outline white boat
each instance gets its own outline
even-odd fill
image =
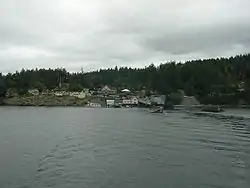
[[[102,107],[101,104],[97,103],[88,103],[87,106],[93,108],[101,108]]]
[[[205,105],[207,106],[202,106],[201,110],[205,112],[212,112],[217,113],[225,111],[218,105]]]
[[[157,106],[156,107],[152,107],[150,110],[151,113],[163,113],[163,109],[164,111],[163,107]]]

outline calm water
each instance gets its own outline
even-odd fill
[[[72,108],[15,108],[5,107],[0,109],[0,188],[43,188],[47,187],[66,188],[159,188],[172,187],[181,188],[185,187],[196,188],[206,188],[210,187],[221,188],[250,188],[250,111],[243,110],[229,111],[222,117],[201,116],[179,112],[164,114],[151,114],[142,109],[94,109]]]

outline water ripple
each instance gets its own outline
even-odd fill
[[[20,146],[22,150],[22,165],[20,169],[16,168],[19,174],[26,173],[27,177],[20,178],[15,185],[9,187],[38,188],[50,187],[58,188],[89,187],[94,188],[105,187],[114,188],[141,187],[145,188],[158,187],[215,187],[248,188],[250,184],[250,136],[249,119],[244,116],[221,115],[209,114],[173,112],[167,115],[161,114],[154,115],[142,110],[125,109],[111,110],[76,109],[58,108],[52,112],[63,119],[59,121],[48,113],[42,113],[34,120],[29,120],[32,125],[32,130],[27,127],[25,131],[19,130],[24,136],[29,131],[44,132],[26,140],[22,137],[24,144]],[[8,147],[14,147],[17,143],[5,136],[2,143],[2,151],[7,152],[6,156],[1,153],[1,157],[8,161],[8,156],[12,156],[9,151],[4,143],[8,143]],[[13,135],[13,131],[17,128],[7,128],[9,135]],[[53,122],[43,130],[44,121],[49,122]],[[26,172],[24,167],[29,165],[33,168]],[[36,150],[35,155],[31,150],[40,147],[42,151]],[[33,125],[36,119],[40,120],[37,126]],[[39,160],[34,160],[36,153]]]

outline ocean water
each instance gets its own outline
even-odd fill
[[[250,188],[250,110],[228,110],[222,114],[210,114],[198,115],[194,113],[178,112],[169,112],[162,114],[150,114],[147,109],[99,109],[77,108],[48,108],[0,107],[0,188],[107,188],[150,188],[155,187],[160,188],[167,187],[176,188],[191,187],[208,188],[212,187],[219,188]]]

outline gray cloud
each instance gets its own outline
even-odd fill
[[[48,68],[65,67],[71,71],[78,71],[82,67],[87,70],[119,66],[143,67],[151,63],[158,64],[170,60],[187,60],[191,59],[235,55],[241,53],[249,53],[250,39],[250,0],[178,0],[174,1],[158,0],[151,1],[135,0],[108,1],[96,0],[89,1],[75,0],[21,0],[0,0],[0,71],[7,72],[23,68],[43,67]]]
[[[214,27],[195,29],[195,28],[191,31],[172,33],[171,35],[155,36],[146,40],[144,44],[149,48],[153,50],[167,52],[165,53],[170,53],[178,55],[179,54],[186,54],[194,52],[198,52],[208,54],[212,53],[216,51],[221,52],[224,50],[229,50],[229,49],[239,45],[247,49],[250,43],[250,25],[244,25],[234,24],[232,25],[223,25]]]

